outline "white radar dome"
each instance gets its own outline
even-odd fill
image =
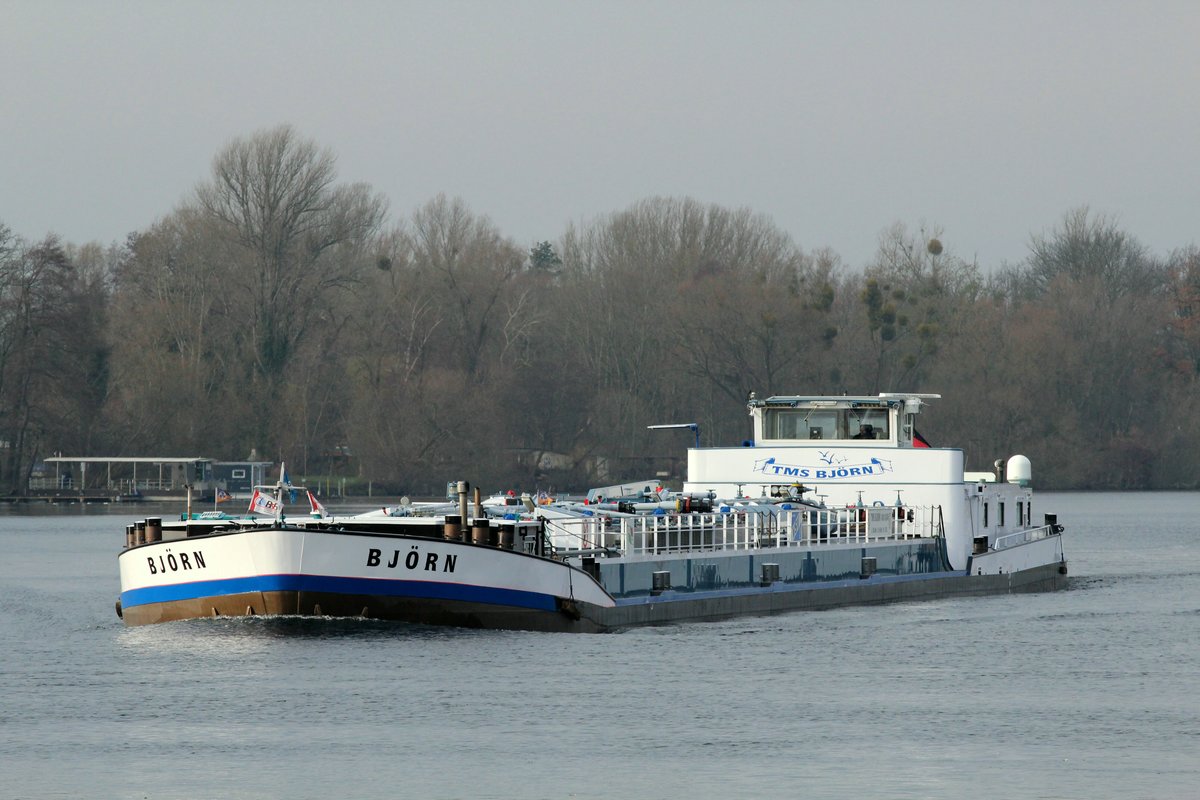
[[[1031,481],[1031,463],[1029,459],[1022,455],[1014,455],[1008,459],[1006,466],[1006,474],[1008,482],[1022,486],[1029,486]]]

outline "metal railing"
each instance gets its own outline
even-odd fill
[[[934,537],[942,535],[940,506],[903,508],[879,507],[809,510],[735,510],[728,512],[610,517],[600,516],[546,520],[546,532],[556,552],[563,554],[621,553],[626,555],[680,553],[782,547],[808,547],[824,544],[841,544]]]
[[[1057,535],[1060,531],[1056,530],[1059,526],[1055,525],[1044,525],[1040,527],[1029,529],[1006,535],[997,538],[992,545],[993,550],[1000,550],[1047,538],[1053,535]]]

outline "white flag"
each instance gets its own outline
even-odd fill
[[[277,517],[280,510],[280,505],[278,501],[262,493],[256,489],[251,499],[249,511]]]

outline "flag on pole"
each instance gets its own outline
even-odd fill
[[[326,509],[315,497],[310,490],[306,490],[310,505],[311,515],[316,518],[327,518],[328,514]]]
[[[228,501],[232,499],[232,496],[229,492],[222,488],[218,488],[216,492],[216,503],[220,503]]]
[[[255,489],[251,499],[249,511],[274,516],[278,516],[280,509],[280,503],[273,498],[261,493],[259,490]]]

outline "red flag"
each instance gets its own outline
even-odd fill
[[[320,518],[326,518],[328,515],[325,508],[314,496],[311,491],[307,491],[308,499],[310,503],[310,507],[312,516]]]
[[[913,433],[913,447],[922,448],[930,448],[931,446],[923,436],[914,428]]]

